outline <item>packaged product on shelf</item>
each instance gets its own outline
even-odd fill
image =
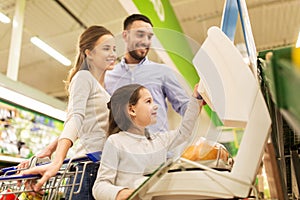
[[[210,141],[203,137],[200,137],[199,139],[185,149],[182,155],[182,157],[188,159],[192,161],[195,161],[210,167],[218,169],[226,169],[230,170],[231,169],[233,164],[233,160],[225,146],[220,143],[212,141]]]

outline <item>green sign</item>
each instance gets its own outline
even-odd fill
[[[192,87],[199,82],[199,78],[195,69],[192,63],[193,56],[194,56],[192,52],[188,42],[188,38],[184,35],[175,15],[173,9],[168,0],[159,0],[155,1],[149,0],[132,0],[140,12],[144,14],[150,18],[153,24],[155,34],[164,48],[167,52],[171,59],[174,63],[179,71]]]
[[[190,38],[184,35],[173,9],[168,0],[133,0],[133,2],[140,12],[150,18],[153,24],[155,34],[164,48],[167,52],[169,56],[174,63],[181,74],[186,80],[190,85],[193,88],[195,84],[199,82],[199,77],[192,63],[192,60],[194,56],[190,45],[198,45],[200,48],[200,45]],[[216,126],[221,126],[222,124],[215,112],[213,112],[207,105],[204,108]]]

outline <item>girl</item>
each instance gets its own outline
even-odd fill
[[[190,100],[188,108],[178,129],[173,131],[169,131],[164,134],[159,133],[149,134],[145,127],[156,122],[157,112],[157,105],[154,104],[152,96],[146,88],[138,84],[132,84],[119,88],[114,92],[108,105],[109,110],[110,108],[108,137],[103,150],[100,167],[98,171],[97,178],[93,187],[93,194],[96,199],[115,200],[119,200],[126,199],[134,190],[136,181],[142,178],[143,174],[147,174],[151,173],[153,169],[165,162],[167,158],[167,152],[190,138],[194,125],[200,111],[203,101],[196,98],[200,96],[197,91],[197,85],[195,86],[193,96]]]
[[[78,144],[77,155],[80,156],[88,153],[102,150],[106,138],[106,134],[108,126],[108,111],[106,105],[110,97],[104,88],[104,78],[106,70],[113,69],[116,58],[116,49],[113,34],[108,30],[101,26],[91,26],[83,32],[79,39],[77,60],[70,72],[66,82],[66,87],[69,93],[69,98],[67,114],[67,118],[64,125],[64,129],[59,138],[47,147],[38,157],[51,156],[54,151],[57,151],[54,160],[49,164],[38,166],[22,172],[22,174],[41,174],[42,178],[34,185],[33,189],[38,192],[42,186],[50,177],[55,176],[62,165],[62,163],[66,156],[68,151],[77,139],[79,140]],[[96,177],[99,164],[93,163],[88,166],[85,172],[84,180],[82,188],[79,195],[73,195],[72,199],[93,199],[92,192],[92,186]]]

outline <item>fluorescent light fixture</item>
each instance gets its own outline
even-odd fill
[[[6,23],[7,24],[11,22],[10,18],[8,17],[4,14],[0,12],[0,20],[2,23]]]
[[[49,116],[62,121],[65,121],[66,117],[66,112],[63,111],[46,104],[14,91],[6,88],[4,87],[0,87],[0,97],[16,104],[32,110]]]
[[[35,45],[48,54],[64,65],[66,66],[70,66],[71,65],[71,61],[58,52],[50,46],[38,38],[39,37],[33,36],[35,37],[31,37],[30,41]]]
[[[299,30],[298,37],[296,44],[296,48],[300,48],[300,32]]]

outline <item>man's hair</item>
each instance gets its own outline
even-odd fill
[[[129,16],[124,20],[123,26],[123,30],[127,30],[131,24],[135,21],[136,21],[140,20],[150,24],[153,28],[153,25],[151,21],[147,16],[140,14],[133,14]]]

